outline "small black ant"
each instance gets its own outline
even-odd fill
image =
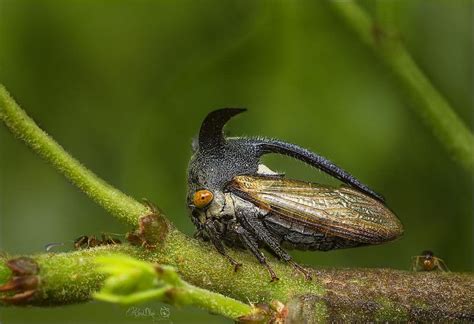
[[[91,248],[99,246],[122,244],[121,240],[112,237],[111,235],[102,233],[100,240],[94,235],[90,236],[84,235],[79,237],[72,242],[76,250]],[[64,246],[64,242],[54,242],[52,243],[46,244],[45,248],[47,252],[52,252],[53,249],[59,246]]]
[[[114,238],[109,235],[102,234],[101,239],[97,239],[95,235],[90,236],[84,235],[78,238],[74,241],[74,247],[77,249],[84,249],[107,245],[114,245],[121,244],[121,240]]]

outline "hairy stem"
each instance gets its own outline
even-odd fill
[[[175,296],[173,297],[183,300],[186,304],[190,304],[207,310],[212,313],[221,315],[236,320],[241,317],[251,315],[254,309],[249,305],[228,297],[221,294],[197,287],[188,285],[183,289],[178,289],[174,291]]]
[[[378,22],[373,19],[353,0],[342,1],[338,0],[331,0],[331,3],[341,17],[363,42],[375,51],[385,64],[391,68],[401,88],[410,98],[412,102],[411,106],[422,118],[445,148],[464,169],[472,175],[474,174],[474,136],[440,92],[435,88],[418,66],[402,43],[391,18],[393,6],[392,0],[382,0],[377,2]]]
[[[95,261],[97,257],[121,253],[149,262],[172,265],[177,268],[180,276],[188,282],[203,289],[210,290],[238,300],[269,303],[278,300],[287,306],[289,318],[297,322],[302,320],[302,315],[308,322],[330,320],[404,321],[461,320],[474,320],[474,274],[429,272],[413,272],[385,269],[327,269],[311,270],[314,279],[310,283],[291,268],[278,261],[269,261],[281,279],[277,282],[270,282],[267,271],[247,253],[238,251],[231,251],[231,255],[243,263],[243,267],[235,272],[230,264],[209,245],[189,238],[178,232],[171,232],[162,248],[152,251],[142,248],[124,245],[102,247],[68,253],[46,254],[31,256],[39,265],[39,275],[42,282],[34,298],[26,303],[30,305],[58,305],[82,302],[89,300],[92,294],[100,288],[105,278],[98,270]],[[206,293],[209,300],[193,300],[193,303],[211,310],[208,304],[214,302],[219,303],[221,308],[223,300],[217,299]],[[0,272],[4,271],[5,265],[0,262]],[[196,289],[196,299],[203,292]]]
[[[16,137],[22,140],[36,153],[52,165],[70,181],[93,200],[110,213],[116,217],[132,225],[137,225],[139,216],[143,215],[147,213],[147,208],[143,205],[110,185],[98,177],[70,155],[57,143],[47,134],[36,125],[36,124],[17,104],[2,85],[0,85],[0,119]]]

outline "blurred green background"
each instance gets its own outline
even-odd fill
[[[200,1],[108,1],[76,0],[70,1],[0,0],[0,80],[29,114],[72,154],[106,180],[136,198],[147,197],[163,208],[179,229],[191,235],[194,231],[185,207],[186,169],[190,154],[190,143],[206,113],[215,108],[230,106],[248,108],[249,112],[232,121],[227,130],[231,135],[258,135],[274,137],[299,144],[329,158],[384,195],[405,226],[405,236],[386,245],[329,252],[292,252],[296,259],[305,264],[327,267],[390,267],[409,270],[411,257],[428,248],[443,258],[452,271],[473,271],[473,181],[448,155],[415,113],[388,70],[346,27],[327,2],[303,1],[204,0]],[[37,253],[49,242],[68,242],[84,234],[99,234],[103,231],[123,233],[128,229],[110,217],[0,126],[0,248],[11,253]],[[404,42],[422,69],[455,108],[457,113],[472,130],[473,118],[473,64],[472,1],[398,0],[396,4],[396,20]],[[125,308],[99,303],[45,309],[0,309],[0,322],[5,323],[148,323],[153,319],[127,317]],[[320,172],[286,158],[269,157],[265,162],[292,177],[326,183],[337,183]],[[170,308],[170,318],[161,322],[231,322],[193,308]],[[373,11],[374,1],[363,1],[364,8]],[[158,314],[163,304],[149,304]]]

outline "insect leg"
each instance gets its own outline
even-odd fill
[[[87,241],[89,240],[89,237],[84,235],[78,238],[74,241],[74,247],[79,250],[80,249],[87,245]]]
[[[442,259],[438,258],[435,261],[438,267],[441,271],[449,272],[450,271],[446,264]]]
[[[87,248],[91,248],[93,247],[100,246],[101,244],[100,240],[97,239],[95,235],[91,236],[90,236],[87,241]]]
[[[205,241],[209,241],[208,237],[206,235],[205,237],[204,231],[203,229],[199,229],[193,234],[193,238],[197,239],[201,239]]]
[[[238,262],[231,257],[226,253],[225,248],[220,238],[220,236],[212,222],[208,222],[205,224],[205,228],[211,241],[215,247],[218,252],[228,259],[230,263],[234,266],[234,271],[235,271],[239,270],[237,269],[242,266],[242,264]]]
[[[264,254],[259,250],[257,242],[251,233],[250,233],[238,224],[235,228],[235,230],[239,235],[241,241],[245,248],[251,251],[261,264],[266,267],[271,277],[271,282],[279,280],[274,271],[266,261]]]
[[[307,280],[312,280],[311,276],[309,272],[298,264],[292,260],[291,256],[282,248],[280,244],[272,235],[267,229],[255,215],[247,212],[241,212],[237,211],[237,216],[239,217],[244,228],[248,230],[255,235],[258,239],[266,244],[270,250],[274,253],[281,259],[291,264],[295,268],[303,274]]]
[[[121,244],[121,242],[120,240],[113,237],[112,236],[111,234],[105,233],[103,232],[101,235],[101,241],[99,245],[114,245]]]
[[[59,246],[63,246],[65,244],[62,242],[51,242],[53,243],[49,243],[45,245],[45,248],[46,252],[52,252],[50,251],[54,249],[54,248]]]
[[[411,259],[411,265],[412,271],[418,271],[419,265],[419,260],[420,256],[413,256]]]

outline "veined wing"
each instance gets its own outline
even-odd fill
[[[292,222],[303,224],[323,233],[363,243],[372,244],[380,243],[394,239],[402,234],[403,230],[400,221],[384,204],[369,196],[352,188],[345,186],[337,188],[306,182],[275,177],[257,176],[236,176],[229,185],[229,189],[236,194],[281,217]]]

